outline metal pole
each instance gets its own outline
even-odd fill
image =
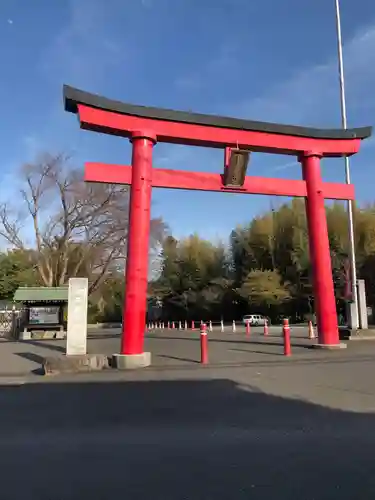
[[[271,234],[269,237],[269,248],[271,257],[272,269],[274,270],[276,269],[275,260],[275,211],[273,205],[272,198],[270,199],[271,217]]]
[[[357,282],[355,247],[354,227],[353,216],[353,205],[351,200],[347,200],[349,239],[349,248],[351,273],[352,297],[354,305],[354,315],[351,314],[351,326],[354,330],[358,328],[358,298],[356,282]],[[345,130],[347,127],[347,122],[346,105],[343,54],[341,28],[340,7],[339,0],[335,0],[336,12],[337,45],[338,55],[339,76],[340,86],[340,94],[341,112],[342,126]],[[349,158],[345,155],[345,175],[347,184],[351,184]]]

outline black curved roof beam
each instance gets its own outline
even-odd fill
[[[64,100],[65,110],[72,113],[80,114],[80,107],[92,108],[104,112],[114,113],[123,117],[132,117],[138,119],[137,124],[142,119],[149,124],[154,120],[156,128],[161,128],[160,122],[167,123],[193,125],[206,129],[225,129],[232,132],[238,131],[238,133],[249,132],[267,134],[274,136],[288,136],[292,138],[301,138],[334,141],[362,140],[371,136],[372,127],[366,127],[350,129],[321,129],[291,125],[286,125],[195,113],[129,104],[113,100],[64,85]],[[158,135],[158,140],[165,142],[198,145],[205,145],[213,147],[223,147],[234,142],[229,139],[227,144],[223,140],[217,141],[211,141],[203,138],[199,141],[187,135],[168,136],[162,133]],[[82,127],[91,130],[118,135],[128,136],[125,125],[120,128],[112,126],[108,127],[97,123],[85,121],[80,115]],[[359,144],[357,148],[345,151],[345,146],[341,152],[328,149],[326,156],[338,156],[355,153],[359,148]],[[296,154],[297,148],[285,148],[275,145],[273,152],[284,152],[288,154]],[[242,143],[241,145],[258,151],[268,151],[268,147],[252,147],[251,143],[247,144]],[[305,145],[303,140],[300,146]]]

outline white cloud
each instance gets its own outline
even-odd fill
[[[298,124],[333,127],[340,125],[339,91],[338,69],[337,60],[335,54],[331,59],[315,66],[301,69],[293,74],[288,80],[268,88],[264,94],[256,98],[252,98],[232,108],[236,115],[265,121],[284,122]],[[375,82],[375,26],[369,26],[358,33],[344,45],[344,60],[348,110],[348,126],[366,125],[362,121],[370,107],[374,108],[375,102],[374,86]],[[356,113],[359,109],[362,113],[356,117]]]

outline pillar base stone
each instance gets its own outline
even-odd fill
[[[129,355],[131,354],[114,354],[112,358],[112,367],[116,369],[123,370],[129,370],[148,367],[151,363],[151,352],[144,352],[140,354]]]
[[[312,347],[317,349],[330,350],[334,350],[343,349],[347,348],[347,344],[343,343],[333,344],[322,344],[318,343],[316,344],[312,344]]]

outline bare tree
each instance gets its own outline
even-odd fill
[[[56,155],[45,154],[34,163],[25,165],[21,170],[23,183],[20,193],[20,199],[0,205],[0,234],[12,247],[24,250],[29,246],[27,233],[32,229],[35,251],[35,265],[42,283],[46,286],[60,286],[66,283],[69,277],[82,275],[90,277],[90,293],[97,289],[107,272],[123,268],[127,241],[129,195],[127,186],[104,184],[89,184],[84,182],[81,170],[69,168],[69,158],[64,154]],[[163,236],[166,227],[160,219],[154,219],[151,225],[151,246],[155,246]],[[21,208],[18,201],[22,201]]]

